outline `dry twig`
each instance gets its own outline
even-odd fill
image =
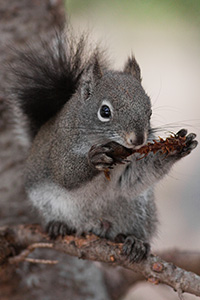
[[[178,291],[179,295],[182,295],[182,292],[187,292],[200,297],[200,276],[180,268],[171,263],[165,261],[159,257],[151,254],[145,261],[135,264],[130,263],[122,254],[122,244],[113,242],[99,238],[93,235],[89,235],[85,237],[66,236],[63,238],[60,237],[53,241],[44,233],[42,231],[40,227],[36,225],[15,225],[17,226],[0,228],[0,243],[4,238],[5,245],[4,249],[1,245],[0,252],[0,266],[7,264],[7,267],[14,263],[18,263],[24,259],[27,259],[27,255],[35,249],[38,248],[49,248],[84,259],[103,262],[114,266],[118,265],[143,275],[150,282],[155,283],[153,284],[163,283],[170,286]],[[17,256],[13,256],[13,251],[9,251],[9,246],[17,250]]]

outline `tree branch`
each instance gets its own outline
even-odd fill
[[[138,273],[148,280],[150,282],[156,284],[163,283],[175,289],[179,294],[181,299],[182,292],[187,292],[200,297],[200,276],[194,273],[185,270],[173,264],[168,262],[157,256],[152,254],[143,262],[136,264],[132,264],[126,259],[122,253],[122,244],[113,242],[99,238],[94,235],[88,235],[85,237],[65,236],[64,238],[59,237],[54,241],[50,240],[49,236],[43,232],[40,226],[36,225],[15,225],[17,226],[5,227],[0,227],[0,278],[2,271],[26,259],[31,252],[38,248],[49,248],[83,259],[102,262],[106,263],[112,266],[120,266]],[[45,260],[31,259],[34,262],[45,262]],[[198,257],[196,259],[200,260],[200,253],[198,253]],[[167,257],[166,252],[163,256]],[[56,263],[53,261],[49,262],[50,263]]]

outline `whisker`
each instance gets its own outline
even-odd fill
[[[158,110],[166,110],[164,111],[168,110],[167,111],[179,112],[178,108],[176,108],[172,106],[164,105],[166,106],[162,106],[154,107],[153,110],[154,112]]]
[[[195,130],[200,129],[200,123],[198,125],[196,124],[190,124],[189,122],[195,123],[193,122],[196,121],[200,122],[200,121],[200,119],[192,119],[190,120],[186,120],[175,122],[173,122],[165,124],[159,126],[153,127],[149,129],[149,134],[152,134],[161,132],[165,134],[174,134],[176,129],[179,128],[180,130],[180,127],[191,128]]]
[[[152,107],[154,107],[154,106],[157,102],[160,96],[160,95],[162,88],[162,79],[160,76],[160,83],[159,81],[160,85],[159,83],[159,89],[157,93],[157,95],[153,101],[152,102]]]

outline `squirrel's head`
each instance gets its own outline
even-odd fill
[[[110,71],[100,66],[98,59],[95,59],[88,67],[83,74],[78,91],[78,98],[81,99],[78,107],[82,125],[87,131],[87,135],[91,138],[94,143],[100,143],[112,140],[130,148],[136,148],[141,146],[146,142],[150,125],[151,107],[150,99],[149,99],[141,85],[141,78],[140,69],[134,57],[128,59],[122,72],[116,71]]]

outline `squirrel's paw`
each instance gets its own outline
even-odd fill
[[[185,156],[191,153],[192,150],[195,149],[198,144],[198,143],[195,139],[197,134],[191,133],[187,135],[187,130],[185,129],[181,129],[181,130],[177,132],[176,137],[184,137],[186,138],[185,142],[185,146],[180,151],[176,153],[177,157],[180,158]]]
[[[138,263],[147,258],[147,257],[150,252],[150,247],[149,243],[141,241],[133,236],[127,236],[127,237],[124,242],[123,247],[123,254],[133,263]]]
[[[182,157],[187,155],[191,153],[190,152],[194,149],[195,149],[198,144],[198,142],[194,139],[196,138],[196,134],[194,133],[189,133],[187,136],[187,131],[186,129],[182,129],[178,132],[177,132],[176,136],[186,137],[185,144],[186,144],[185,147],[177,154],[180,155]]]
[[[68,227],[68,225],[62,222],[58,221],[51,221],[47,224],[46,229],[46,231],[50,237],[51,239],[55,239],[59,236],[65,237],[63,236],[68,235],[69,235],[75,232],[75,231]]]
[[[106,169],[111,169],[114,163],[113,158],[109,156],[109,153],[113,152],[113,150],[112,148],[101,145],[93,145],[90,150],[88,154],[89,163],[98,170],[101,171],[108,170]]]

